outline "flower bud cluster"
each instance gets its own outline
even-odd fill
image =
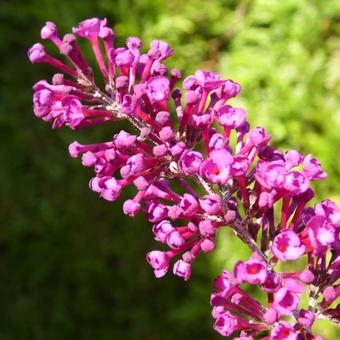
[[[72,157],[81,157],[83,166],[94,168],[94,176],[89,183],[90,189],[106,200],[115,201],[126,186],[134,187],[135,194],[123,203],[123,212],[132,217],[143,211],[151,224],[155,240],[161,244],[159,249],[150,251],[146,257],[156,277],[163,277],[171,267],[174,274],[188,281],[192,274],[192,265],[199,254],[212,252],[216,245],[216,236],[220,227],[231,228],[254,252],[248,261],[236,263],[233,274],[225,272],[217,279],[211,301],[216,330],[226,337],[238,332],[238,339],[249,339],[265,333],[263,339],[316,339],[310,331],[315,318],[322,317],[335,321],[339,319],[339,310],[333,306],[340,293],[337,281],[339,277],[339,230],[340,212],[332,201],[324,201],[311,208],[307,205],[314,195],[310,182],[327,177],[320,164],[312,155],[303,156],[298,151],[290,150],[284,153],[269,146],[271,138],[262,127],[250,129],[245,110],[231,105],[229,101],[240,93],[240,85],[233,81],[221,79],[218,74],[200,70],[183,80],[181,88],[178,83],[182,76],[178,69],[169,70],[163,62],[174,52],[166,42],[154,40],[146,53],[141,52],[142,42],[138,37],[128,37],[125,47],[115,47],[115,34],[107,25],[106,19],[91,18],[82,22],[71,33],[61,37],[54,23],[47,22],[41,31],[41,39],[50,41],[60,52],[62,60],[49,55],[42,44],[37,43],[27,52],[31,63],[46,63],[58,69],[50,84],[44,80],[34,84],[34,114],[57,129],[64,125],[74,129],[126,120],[136,128],[134,132],[118,131],[106,142],[91,144],[71,143],[68,149]],[[77,42],[78,38],[87,40],[91,47],[102,79],[98,82],[95,73],[86,60]],[[307,260],[303,271],[291,273],[278,271],[276,265],[283,261],[297,260],[303,257]],[[264,306],[246,293],[240,286],[244,283],[257,286],[268,295],[268,305]],[[300,307],[301,295],[308,290],[311,303],[304,309]],[[295,319],[295,324],[287,323],[287,316]],[[104,88],[100,89],[99,82],[104,82]]]
[[[280,272],[267,263],[254,252],[250,259],[246,261],[240,261],[236,264],[232,273],[224,272],[216,279],[212,296],[211,294],[212,315],[215,320],[214,329],[222,335],[227,336],[235,335],[240,330],[240,339],[277,339],[281,340],[300,339],[323,339],[312,334],[312,326],[317,318],[327,318],[336,322],[337,308],[329,308],[340,295],[339,289],[334,280],[339,274],[338,259],[330,258],[322,271],[316,260],[314,266],[308,265],[306,269],[296,272]],[[267,304],[263,304],[250,296],[241,286],[245,284],[256,286],[267,296]],[[304,305],[303,295],[308,296],[308,303]]]

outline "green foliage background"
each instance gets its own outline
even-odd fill
[[[76,139],[84,143],[109,139],[113,133],[108,127],[74,133],[64,129],[56,132],[32,115],[31,85],[39,79],[50,79],[51,71],[43,66],[31,66],[26,58],[26,49],[38,39],[40,28],[45,20],[54,20],[65,34],[84,17],[106,16],[114,26],[120,43],[129,35],[140,35],[147,45],[154,38],[164,39],[171,43],[177,53],[169,64],[181,68],[186,76],[199,68],[220,71],[223,76],[241,82],[243,90],[236,103],[246,107],[253,125],[264,125],[273,135],[274,143],[284,149],[295,148],[319,157],[329,175],[328,180],[317,186],[319,198],[329,196],[340,203],[340,2],[325,0],[240,0],[181,1],[139,0],[98,0],[94,1],[42,0],[4,0],[0,7],[0,55],[1,59],[0,86],[0,184],[1,204],[0,257],[0,339],[57,339],[219,339],[211,329],[209,298],[213,278],[224,268],[230,269],[237,258],[247,257],[247,250],[228,231],[220,234],[218,251],[197,261],[192,281],[188,284],[170,276],[156,281],[144,259],[147,251],[155,246],[149,226],[142,217],[132,220],[121,214],[122,199],[113,204],[101,200],[86,187],[92,172],[68,157],[67,145]],[[328,340],[340,337],[334,327],[321,325],[317,327]]]

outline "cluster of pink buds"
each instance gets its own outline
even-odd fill
[[[313,265],[308,265],[303,271],[295,272],[279,272],[274,270],[273,265],[264,261],[258,254],[254,253],[249,260],[238,262],[235,266],[233,273],[224,272],[215,280],[215,292],[211,295],[212,314],[215,320],[214,329],[224,336],[230,336],[237,331],[241,331],[240,339],[255,339],[255,335],[262,339],[284,339],[291,340],[295,339],[318,340],[323,337],[314,336],[311,329],[316,318],[327,318],[337,323],[339,316],[337,308],[328,308],[340,294],[339,288],[335,285],[336,276],[339,277],[339,259],[326,261],[325,258],[316,261],[312,254],[309,258],[313,260]],[[257,286],[268,297],[266,306],[254,299],[244,290],[239,286],[245,283]],[[307,305],[302,307],[301,298],[305,293],[308,297]],[[289,318],[293,323],[286,322]],[[323,261],[323,269],[320,268]]]
[[[151,223],[155,240],[164,245],[158,250],[149,251],[147,259],[157,277],[165,276],[171,266],[174,274],[186,280],[190,280],[193,263],[199,254],[215,250],[215,239],[219,228],[230,228],[254,253],[248,261],[237,263],[232,274],[225,272],[217,279],[211,301],[216,330],[222,335],[244,340],[259,337],[263,339],[321,339],[312,335],[312,323],[320,317],[339,323],[340,309],[334,306],[340,294],[339,280],[340,272],[340,212],[332,201],[324,201],[312,208],[307,205],[314,195],[310,182],[327,176],[313,155],[304,156],[294,150],[283,153],[269,146],[271,138],[263,128],[250,129],[244,109],[230,106],[228,101],[240,93],[240,85],[230,80],[222,80],[218,74],[201,70],[183,80],[181,88],[177,85],[182,76],[178,69],[169,70],[163,61],[172,55],[173,51],[166,42],[154,40],[146,53],[141,53],[142,41],[135,37],[128,37],[125,47],[114,47],[115,34],[105,20],[94,18],[83,21],[73,29],[73,34],[59,35],[55,24],[48,21],[41,31],[41,38],[52,42],[65,60],[50,56],[39,42],[27,51],[31,63],[48,63],[60,72],[53,76],[51,84],[44,80],[34,84],[34,114],[57,128],[65,125],[73,129],[123,120],[130,122],[136,132],[118,131],[109,141],[86,145],[74,142],[68,147],[72,157],[81,156],[83,165],[94,169],[94,175],[89,184],[90,188],[108,201],[115,201],[127,185],[135,187],[135,195],[123,203],[123,212],[132,217],[143,211]],[[90,42],[103,85],[102,90],[76,41],[79,37]],[[304,269],[294,272],[278,272],[277,265],[283,261],[297,260],[301,258],[307,259]],[[252,298],[241,288],[242,284],[255,285],[269,297],[266,306]],[[308,306],[303,307],[301,300],[303,293],[309,296]]]

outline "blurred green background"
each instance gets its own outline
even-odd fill
[[[53,132],[48,125],[37,119],[32,112],[31,86],[35,81],[51,78],[52,70],[44,66],[31,66],[26,57],[26,49],[38,40],[40,28],[47,19],[56,22],[62,33],[66,33],[81,20],[92,16],[107,17],[114,28],[121,44],[128,35],[139,35],[147,44],[154,38],[168,40],[177,52],[168,65],[180,67],[186,76],[200,68],[221,72],[223,76],[241,82],[243,90],[236,103],[247,108],[252,126],[263,125],[273,134],[274,143],[284,149],[295,148],[319,157],[329,175],[328,180],[317,185],[318,197],[331,197],[340,204],[340,2],[327,0],[258,0],[250,1],[212,0],[208,1],[113,0],[79,1],[56,0],[4,0],[0,6],[0,88],[0,182],[1,204],[0,257],[0,339],[37,339],[41,340],[68,339],[163,339],[219,339],[212,329],[209,300],[213,278],[224,268],[230,269],[237,259],[247,257],[247,250],[227,231],[220,234],[218,250],[214,254],[203,256],[196,262],[191,283],[185,283],[171,275],[157,281],[145,261],[145,252],[158,246],[152,239],[151,227],[141,217],[132,220],[121,213],[123,198],[112,204],[100,199],[88,189],[87,182],[93,173],[68,156],[67,145],[74,140],[86,143],[111,139],[112,129],[105,127],[73,133],[66,129]],[[319,325],[320,333],[332,340],[340,337],[334,327]]]

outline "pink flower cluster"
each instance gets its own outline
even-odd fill
[[[339,309],[329,307],[340,294],[339,288],[335,283],[339,274],[339,258],[329,261],[328,265],[323,264],[312,257],[314,263],[302,271],[292,272],[280,272],[274,269],[272,265],[267,263],[260,257],[254,253],[249,260],[238,262],[235,266],[233,273],[224,272],[215,280],[215,292],[211,295],[212,315],[215,320],[214,329],[224,336],[229,336],[240,330],[242,335],[236,339],[254,339],[255,335],[262,339],[285,339],[289,340],[312,339],[322,339],[322,337],[314,336],[311,329],[315,320],[322,317],[337,321],[339,316]],[[245,283],[256,286],[267,296],[267,304],[265,305],[253,298],[241,287]],[[309,300],[304,309],[301,305],[301,296],[308,293]],[[287,322],[287,317],[294,323]]]
[[[141,53],[142,41],[135,37],[129,37],[124,47],[114,47],[115,34],[104,19],[93,18],[81,22],[70,34],[60,37],[55,24],[48,21],[41,31],[41,38],[52,42],[65,60],[58,59],[47,53],[42,44],[37,43],[27,52],[31,63],[47,63],[60,71],[53,76],[51,84],[44,80],[34,84],[34,114],[57,129],[64,125],[75,129],[127,119],[133,126],[136,132],[118,131],[109,141],[84,145],[74,141],[68,148],[72,157],[81,157],[83,166],[93,167],[95,175],[88,184],[92,190],[108,201],[115,201],[127,185],[135,188],[135,195],[123,203],[123,213],[133,217],[142,210],[151,223],[155,240],[165,246],[146,255],[156,277],[163,277],[171,266],[174,274],[188,281],[191,276],[193,263],[199,254],[213,251],[216,245],[215,240],[219,227],[231,228],[249,246],[253,253],[250,260],[236,263],[233,273],[224,272],[216,281],[211,300],[216,330],[222,335],[245,340],[259,336],[263,339],[320,339],[312,335],[311,325],[318,318],[326,318],[338,323],[340,314],[334,303],[340,294],[339,283],[340,265],[340,211],[332,201],[323,201],[313,208],[306,206],[314,195],[310,181],[323,179],[326,175],[318,161],[311,155],[304,156],[294,149],[283,153],[269,146],[271,138],[262,127],[250,129],[244,109],[230,106],[228,101],[240,93],[240,85],[230,80],[222,80],[218,74],[200,70],[183,80],[181,89],[177,84],[182,75],[178,69],[169,70],[163,62],[174,53],[166,42],[154,40],[146,53]],[[79,37],[89,41],[105,88],[100,90],[94,73],[76,42]],[[252,298],[241,288],[243,284],[255,285],[269,297],[267,306]],[[278,272],[279,262],[306,259],[304,268],[295,272]],[[309,302],[306,307],[301,307],[302,294],[308,294]]]

